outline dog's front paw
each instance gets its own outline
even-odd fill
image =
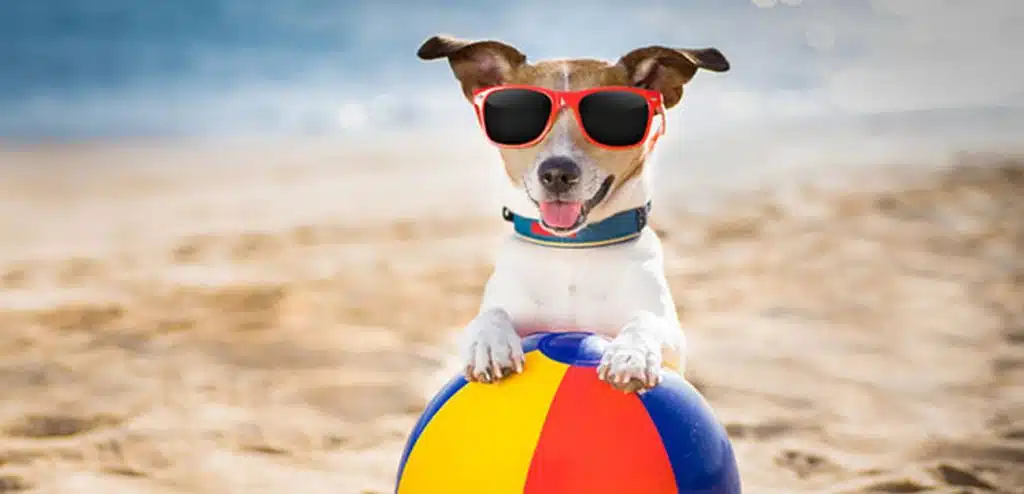
[[[524,356],[521,339],[516,332],[508,313],[500,309],[491,309],[478,315],[466,329],[463,351],[466,378],[471,381],[489,383],[498,381],[514,374],[522,372],[524,364]]]
[[[660,372],[662,365],[661,349],[656,347],[636,334],[624,331],[611,342],[606,349],[597,370],[599,378],[619,390],[626,392],[635,392],[645,390],[656,386],[660,381]]]

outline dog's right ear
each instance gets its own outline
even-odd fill
[[[469,41],[443,35],[438,35],[427,39],[420,47],[416,55],[422,60],[431,60],[447,58],[454,74],[461,84],[463,93],[467,99],[471,99],[475,90],[502,84],[508,81],[511,74],[526,62],[526,56],[510,45],[494,40]]]

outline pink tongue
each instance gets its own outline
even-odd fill
[[[582,207],[582,202],[562,202],[550,201],[540,203],[540,212],[544,223],[549,226],[557,228],[571,228],[575,225],[581,213]]]

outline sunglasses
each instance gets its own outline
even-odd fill
[[[537,144],[549,133],[560,111],[564,108],[571,109],[585,137],[593,144],[607,149],[628,149],[643,144],[651,132],[652,123],[656,115],[661,115],[661,121],[651,145],[665,132],[665,121],[661,94],[656,91],[631,87],[600,87],[574,91],[560,91],[525,85],[503,85],[482,89],[474,92],[473,103],[480,123],[489,139],[497,146],[508,148],[524,148]]]

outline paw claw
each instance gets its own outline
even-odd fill
[[[609,345],[597,370],[599,379],[606,382],[618,390],[629,393],[645,391],[656,386],[660,380],[660,355],[633,339],[620,336]]]
[[[525,364],[521,341],[513,326],[507,313],[500,311],[493,311],[482,314],[472,321],[468,330],[469,343],[464,354],[467,361],[466,368],[468,374],[475,376],[474,382],[493,383],[522,372]]]

